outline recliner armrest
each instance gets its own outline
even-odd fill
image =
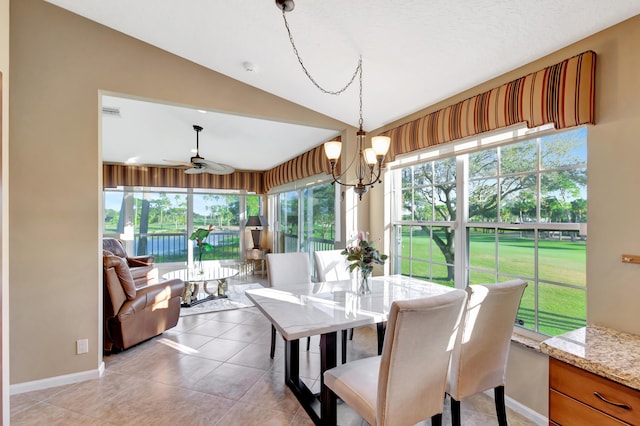
[[[182,294],[184,287],[183,280],[175,279],[164,281],[138,288],[135,300],[126,301],[122,306],[117,316],[121,318],[128,315],[134,315],[139,312],[150,306],[169,301],[170,299],[179,298]]]
[[[155,257],[151,255],[147,255],[149,256],[140,256],[128,257],[127,260],[129,267],[144,266],[151,266],[155,264]]]

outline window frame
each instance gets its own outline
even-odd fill
[[[533,282],[528,283],[534,287],[535,295],[535,320],[534,329],[518,327],[519,332],[526,334],[543,335],[539,330],[538,318],[539,308],[538,284],[549,284],[584,291],[586,300],[586,262],[585,271],[584,286],[541,279],[538,275],[538,233],[549,230],[558,231],[572,231],[580,235],[585,234],[586,223],[541,222],[541,199],[542,189],[540,185],[542,174],[583,167],[588,174],[586,158],[582,164],[545,170],[541,167],[540,144],[536,142],[538,163],[533,172],[536,176],[536,222],[514,223],[502,222],[499,213],[500,201],[497,205],[498,216],[495,222],[469,222],[469,154],[488,149],[493,149],[529,140],[538,140],[543,137],[565,133],[587,127],[582,126],[556,131],[551,124],[534,129],[526,129],[523,125],[486,134],[481,137],[474,137],[403,156],[388,165],[387,179],[391,179],[391,216],[393,273],[402,273],[402,260],[415,261],[412,252],[408,258],[402,254],[398,233],[401,226],[438,226],[447,225],[453,228],[455,232],[454,287],[465,288],[470,280],[470,274],[477,269],[470,265],[469,228],[493,229],[496,234],[502,229],[516,230],[535,228],[535,262]],[[420,165],[452,156],[456,158],[456,220],[451,222],[415,220],[404,220],[401,212],[403,187],[402,180],[402,170],[409,166]],[[499,256],[496,251],[495,264],[495,280],[506,275],[499,272],[498,268]],[[496,238],[496,250],[500,245]],[[498,171],[496,178],[503,175]],[[586,303],[584,317],[586,323]],[[586,192],[587,183],[583,185]],[[502,192],[498,185],[498,193]],[[588,133],[586,139],[588,144]]]

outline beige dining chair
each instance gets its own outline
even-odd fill
[[[347,269],[352,262],[346,261],[346,256],[342,254],[342,249],[335,250],[313,251],[316,269],[316,277],[319,282],[326,282],[351,279],[351,272]],[[376,324],[377,329],[378,349],[378,355],[381,354],[386,322]],[[346,363],[347,330],[343,330],[342,335],[342,363]],[[351,341],[353,338],[353,327],[349,331]]]
[[[347,280],[351,279],[351,274],[348,268],[351,262],[347,261],[340,248],[336,250],[325,250],[313,252],[316,270],[316,279],[320,282],[328,282],[342,280]],[[341,341],[342,342],[341,351],[342,363],[346,363],[347,353],[347,330],[342,330]],[[352,340],[353,338],[353,329],[350,329],[350,334]]]
[[[276,287],[294,284],[311,283],[311,269],[308,254],[303,252],[294,252],[290,253],[271,253],[267,254],[266,258],[268,281],[269,287]],[[270,357],[273,359],[275,354],[276,336],[276,328],[272,325]],[[307,350],[309,350],[310,342],[310,336],[307,339]]]
[[[468,298],[456,343],[453,352],[447,380],[446,392],[451,398],[452,425],[460,426],[460,401],[464,398],[493,388],[498,421],[500,426],[506,426],[507,422],[504,395],[504,388],[506,381],[506,367],[513,328],[520,302],[527,283],[521,280],[514,280],[501,283],[484,285],[471,285],[467,287]]]
[[[313,251],[316,269],[316,277],[319,282],[335,281],[340,280],[347,280],[351,278],[351,274],[348,268],[351,262],[347,261],[345,255],[341,254],[343,251],[339,249],[335,250]]]
[[[433,426],[441,424],[444,401],[443,395],[452,347],[455,340],[462,311],[467,295],[463,290],[453,290],[444,294],[418,299],[392,302],[381,356],[370,357],[350,362],[325,371],[324,382],[338,397],[352,408],[372,426],[398,426],[411,425],[431,417]]]

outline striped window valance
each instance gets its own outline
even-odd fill
[[[323,145],[321,145],[296,157],[272,169],[265,172],[264,182],[266,191],[278,186],[308,177],[323,173],[330,174],[331,172],[330,164],[325,155]],[[336,174],[340,174],[340,160],[336,165]],[[342,140],[339,136],[333,140]]]
[[[382,133],[391,137],[392,142],[386,161],[394,161],[397,155],[406,153],[524,122],[530,128],[553,122],[557,129],[566,128],[586,124],[595,124],[594,100],[595,96],[595,53],[590,50],[581,54],[478,95]]]
[[[260,194],[265,193],[263,181],[264,172],[237,171],[227,175],[216,175],[205,173],[192,175],[184,173],[183,169],[168,167],[138,166],[132,166],[116,164],[103,164],[103,184],[105,188],[121,186],[164,187],[243,190]]]

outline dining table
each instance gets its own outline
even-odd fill
[[[439,284],[401,275],[371,277],[370,291],[364,295],[359,293],[357,280],[345,280],[294,284],[272,288],[252,289],[246,291],[246,295],[273,325],[285,340],[285,383],[291,390],[315,424],[322,425],[333,425],[337,424],[336,395],[324,384],[323,373],[337,365],[337,332],[351,328],[381,323],[387,320],[391,305],[393,301],[424,298],[442,294],[453,290],[453,288]],[[320,334],[320,394],[313,394],[299,376],[299,339]]]

